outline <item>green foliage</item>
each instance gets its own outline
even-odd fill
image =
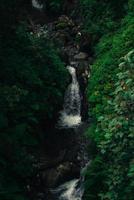
[[[85,175],[85,188],[84,199],[90,199],[94,200],[98,199],[98,195],[99,191],[104,189],[105,188],[104,184],[105,176],[106,176],[105,171],[105,165],[101,157],[99,156],[98,156],[92,161],[91,162],[91,166],[93,167],[90,167],[90,164]]]
[[[119,66],[119,71],[117,74],[117,78],[114,82],[114,90],[111,95],[112,95],[112,99],[109,100],[108,99],[102,114],[102,110],[97,113],[100,115],[96,115],[97,124],[95,129],[94,136],[101,156],[103,168],[99,163],[96,164],[96,157],[87,172],[87,184],[86,188],[85,199],[88,199],[89,195],[92,199],[99,198],[97,199],[122,200],[126,200],[124,199],[132,200],[133,198],[134,183],[133,178],[134,178],[133,167],[133,159],[134,145],[133,141],[134,137],[133,132],[133,105],[132,107],[134,96],[133,74],[134,72],[134,51],[130,51],[124,58],[121,58],[122,61]],[[92,190],[91,186],[95,187],[95,184],[99,184],[99,189],[97,186],[97,191]],[[105,174],[102,180],[98,178]],[[98,140],[98,135],[102,135],[100,136]]]
[[[106,34],[110,32],[112,33],[120,26],[119,21],[125,14],[127,3],[125,0],[117,0],[119,1],[113,0],[105,0],[101,1],[97,0],[80,0],[80,9],[81,17],[83,20],[84,27],[85,31],[90,33],[92,35],[92,39],[94,42],[98,41],[98,40],[101,36]]]
[[[86,190],[84,199],[111,200],[126,200],[124,199],[132,200],[133,198],[134,185],[133,178],[134,178],[133,169],[134,164],[133,159],[134,146],[133,139],[133,119],[132,115],[133,111],[133,100],[134,96],[133,92],[134,90],[133,83],[134,51],[132,51],[134,42],[134,22],[133,13],[134,9],[133,5],[133,1],[129,0],[122,4],[122,9],[119,16],[116,15],[118,9],[113,11],[111,1],[107,2],[107,7],[105,4],[106,1],[101,2],[104,10],[98,15],[98,11],[100,7],[96,7],[95,12],[92,11],[92,18],[86,20],[85,29],[94,36],[99,38],[99,42],[95,41],[94,43],[95,61],[91,67],[91,77],[88,86],[88,97],[90,105],[90,114],[93,118],[91,126],[87,132],[87,134],[93,141],[96,145],[97,150],[96,155],[93,159],[89,168],[87,171],[86,182]],[[112,25],[110,29],[107,28],[107,23],[101,24],[101,28],[99,19],[104,18],[104,22],[105,22],[104,12],[106,14],[108,9],[110,9],[112,14],[106,17],[108,22],[112,21]],[[93,30],[94,20],[95,18],[97,26]],[[101,164],[96,162],[98,155],[101,161]],[[100,33],[98,30],[99,28],[105,30]],[[98,1],[91,1],[97,5]],[[95,185],[100,185],[95,189],[94,190]],[[90,19],[94,19],[92,21],[90,24]],[[93,187],[93,189],[89,189]]]
[[[36,173],[33,164],[44,134],[45,135],[48,124],[52,125],[57,118],[58,112],[61,108],[63,101],[63,96],[66,85],[68,81],[68,74],[63,62],[60,59],[58,51],[52,42],[47,38],[42,36],[38,37],[38,34],[31,34],[28,30],[26,24],[19,24],[17,25],[13,23],[14,28],[11,31],[11,35],[7,32],[8,28],[4,29],[0,37],[0,61],[1,65],[0,72],[0,181],[0,199],[5,200],[26,200],[25,193],[27,181]]]
[[[101,151],[104,155],[109,152],[110,159],[107,164],[108,176],[107,174],[108,179],[107,183],[109,191],[104,195],[102,195],[104,200],[108,195],[110,199],[125,199],[125,197],[132,200],[132,193],[133,189],[129,185],[133,185],[133,181],[129,179],[128,174],[131,167],[129,166],[133,161],[133,155],[130,153],[133,152],[133,133],[132,126],[133,128],[132,116],[133,110],[132,105],[134,94],[134,88],[132,83],[134,62],[133,63],[134,55],[134,51],[130,51],[124,58],[124,60],[119,66],[121,71],[117,75],[118,79],[115,85],[115,89],[113,93],[113,100],[108,101],[107,111],[108,113],[112,106],[112,113],[105,114],[101,117],[100,124],[98,128],[98,132],[103,132],[104,136],[104,140],[100,141],[99,147]],[[127,190],[129,186],[129,191],[127,195],[126,189]],[[126,188],[126,180],[127,182],[127,189]]]

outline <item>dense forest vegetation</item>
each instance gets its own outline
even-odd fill
[[[57,116],[57,112],[62,105],[63,99],[63,95],[66,84],[67,74],[64,64],[60,58],[56,48],[48,38],[39,37],[35,34],[31,35],[25,18],[19,23],[17,19],[20,7],[24,1],[4,1],[0,3],[0,11],[2,15],[1,21],[0,42],[0,51],[1,49],[0,60],[1,65],[0,74],[0,153],[0,200],[16,200],[27,199],[24,194],[26,189],[24,187],[28,182],[29,178],[35,173],[32,163],[33,163],[33,154],[37,154],[41,142],[44,137],[47,124],[51,121],[52,122]]]
[[[81,23],[81,31],[90,35],[91,40],[90,49],[92,50],[93,58],[93,63],[91,66],[91,76],[88,83],[87,92],[89,107],[88,113],[91,118],[86,134],[91,142],[89,149],[92,159],[90,164],[85,174],[85,189],[84,200],[133,200],[134,196],[134,142],[133,119],[133,110],[134,88],[133,82],[134,56],[134,0],[82,0],[76,1],[73,9],[69,10],[68,6],[75,1],[52,0],[44,1],[39,1],[44,4],[44,9],[48,15],[54,18],[64,13],[71,16],[77,23]],[[54,123],[57,118],[57,113],[61,109],[63,102],[63,97],[68,81],[68,74],[64,62],[56,45],[49,37],[40,37],[36,34],[31,34],[31,28],[29,28],[29,17],[28,13],[31,12],[31,2],[24,0],[1,0],[0,5],[0,11],[1,15],[0,22],[0,94],[0,194],[0,200],[28,200],[25,187],[29,182],[30,177],[34,176],[36,172],[33,166],[33,161],[37,155],[38,151],[48,129],[48,124]]]
[[[115,1],[111,1],[82,1],[84,20],[86,17],[86,22],[84,25],[85,30],[91,33],[93,37],[93,47],[95,55],[94,63],[93,63],[91,71],[91,77],[89,81],[87,92],[90,106],[89,113],[92,117],[92,122],[87,134],[94,144],[93,155],[93,159],[89,168],[87,171],[85,199],[95,199],[124,200],[126,199],[133,200],[134,183],[133,179],[134,175],[134,167],[133,154],[134,150],[133,119],[133,106],[132,104],[134,96],[133,78],[134,56],[133,47],[134,49],[134,1]]]

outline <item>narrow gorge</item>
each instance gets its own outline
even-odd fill
[[[84,133],[89,124],[88,120],[88,106],[86,94],[86,89],[90,71],[89,66],[91,59],[91,55],[88,54],[87,49],[84,53],[84,42],[87,44],[88,41],[84,41],[84,39],[79,26],[75,24],[72,19],[65,15],[61,15],[57,20],[42,26],[36,25],[36,32],[30,32],[40,37],[48,37],[52,39],[57,45],[62,59],[68,72],[69,78],[70,80],[66,89],[64,96],[64,100],[61,111],[59,111],[58,118],[55,122],[53,127],[46,141],[48,143],[43,142],[43,145],[45,145],[47,150],[42,150],[42,155],[39,159],[41,162],[37,163],[38,169],[38,176],[39,186],[38,184],[39,191],[37,191],[37,188],[33,185],[34,193],[36,200],[77,200],[81,200],[83,195],[84,189],[83,183],[84,179],[84,175],[83,171],[86,169],[86,165],[89,164],[89,156],[87,150],[89,143]],[[78,41],[75,39],[78,37]],[[80,44],[81,40],[83,43]],[[32,189],[31,191],[33,195]]]
[[[133,127],[134,99],[134,0],[21,0],[0,0],[0,7],[0,123],[0,200],[134,200],[134,131]]]

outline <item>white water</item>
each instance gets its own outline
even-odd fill
[[[67,68],[72,77],[72,83],[69,85],[65,94],[64,100],[64,104],[63,109],[60,113],[61,114],[60,116],[59,123],[59,127],[68,128],[74,128],[80,124],[81,122],[81,117],[80,113],[81,109],[81,101],[80,97],[79,84],[77,80],[76,73],[76,69],[74,67],[68,66]]]
[[[52,189],[52,193],[56,195],[57,197],[58,195],[58,200],[81,200],[82,198],[83,193],[84,191],[80,186],[80,181],[79,179],[76,179],[72,180],[61,185],[57,188],[53,190]]]
[[[55,196],[56,200],[82,200],[82,199],[84,192],[84,187],[83,182],[84,184],[85,176],[84,176],[86,169],[87,171],[87,167],[90,165],[90,161],[89,163],[88,161],[84,168],[82,168],[80,178],[78,179],[74,179],[63,184],[54,189],[51,190],[52,194]]]
[[[65,93],[63,109],[60,113],[60,118],[58,123],[59,127],[64,128],[74,128],[81,124],[81,102],[80,95],[79,84],[77,80],[76,71],[75,67],[69,66],[67,68],[69,72],[72,77],[72,81],[70,85],[68,87]],[[59,200],[82,200],[83,192],[84,194],[83,183],[83,177],[82,175],[79,179],[75,179],[67,182],[52,190],[51,191],[54,196]]]
[[[83,169],[82,167],[80,178],[78,179],[74,179],[65,183],[64,183],[56,188],[51,190],[52,194],[56,197],[57,200],[82,200],[82,199],[84,192],[84,185],[83,185],[85,178],[85,174],[84,176],[86,169],[87,171],[87,167],[90,165],[90,161],[88,162],[87,163]]]
[[[32,0],[32,6],[37,9],[41,10],[43,8],[43,4],[41,4],[37,1],[39,0]]]

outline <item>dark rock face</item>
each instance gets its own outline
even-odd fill
[[[59,130],[59,129],[54,130],[53,134],[50,134],[47,139],[47,141],[44,141],[44,150],[42,150],[42,154],[39,156],[39,160],[35,162],[35,166],[37,170],[37,174],[36,175],[31,182],[33,183],[29,186],[30,199],[35,200],[45,200],[43,199],[53,200],[54,198],[51,193],[50,190],[65,182],[75,178],[79,178],[80,176],[80,172],[82,167],[84,167],[88,159],[88,155],[86,149],[88,144],[86,139],[83,134],[88,124],[84,123],[77,129],[63,129]],[[54,143],[55,140],[55,145]],[[49,142],[49,147],[48,145]]]
[[[74,56],[74,60],[79,60],[77,61],[81,60],[79,61],[83,60],[86,60],[88,56],[88,54],[83,52],[79,52],[78,54]]]
[[[44,143],[45,147],[43,155],[41,156],[37,165],[38,169],[40,172],[41,177],[43,184],[49,188],[55,187],[56,186],[73,178],[79,177],[80,173],[80,167],[81,169],[80,161],[81,163],[83,158],[78,156],[78,152],[80,152],[81,145],[80,147],[81,141],[83,136],[79,134],[79,135],[73,130],[69,129],[63,130],[59,130],[57,129],[55,133],[54,133],[46,139],[50,142],[49,147],[48,145],[46,150],[46,146],[47,144],[45,140]],[[52,142],[55,141],[55,144]]]
[[[78,167],[71,162],[67,161],[67,162],[62,163],[55,167],[56,168],[49,169],[43,172],[42,176],[45,183],[46,184],[47,182],[47,187],[51,188],[55,187],[60,184],[66,182],[68,180],[70,180],[70,176],[72,178],[78,177],[78,173],[79,171]]]

